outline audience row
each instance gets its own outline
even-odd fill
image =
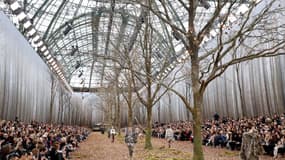
[[[86,139],[89,134],[89,130],[85,128],[74,126],[56,125],[40,123],[33,121],[28,124],[19,121],[17,117],[16,117],[15,121],[6,121],[4,120],[0,121],[0,160],[12,160],[17,159],[26,160],[63,160],[69,158],[69,153],[73,151],[77,148],[79,143]]]
[[[263,116],[252,118],[245,118],[235,119],[227,117],[220,119],[218,114],[214,114],[213,120],[208,120],[203,122],[202,129],[203,145],[218,147],[216,146],[223,147],[233,150],[239,150],[241,146],[242,140],[242,134],[250,129],[250,124],[255,126],[258,131],[260,135],[262,140],[262,144],[265,152],[266,153],[275,157],[280,153],[284,154],[285,150],[285,114],[279,115],[276,114],[272,117],[267,117]],[[192,122],[188,121],[178,121],[180,122],[169,123],[165,123],[167,124],[157,122],[153,124],[152,135],[159,138],[164,138],[166,128],[170,125],[174,132],[175,139],[183,141],[193,141],[193,133],[192,135],[193,126]]]

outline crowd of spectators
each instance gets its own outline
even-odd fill
[[[212,120],[207,120],[203,122],[202,129],[203,145],[216,147],[227,148],[233,150],[239,150],[241,146],[243,133],[248,131],[251,128],[248,126],[252,125],[256,126],[257,131],[261,137],[262,141],[261,143],[263,147],[266,154],[271,155],[275,157],[279,154],[284,154],[285,150],[285,113],[280,115],[275,114],[273,117],[259,116],[261,117],[235,119],[227,117],[219,118],[221,117],[217,114],[214,115]],[[193,141],[193,133],[192,135],[193,126],[191,121],[178,121],[180,122],[166,123],[159,123],[157,122],[153,124],[152,135],[159,138],[164,138],[165,132],[167,126],[171,126],[174,132],[174,136],[176,140],[185,141]]]
[[[50,124],[40,123],[33,121],[28,124],[21,122],[16,117],[15,121],[10,121],[0,120],[0,160],[14,160],[18,159],[23,160],[63,160],[69,158],[69,153],[73,151],[77,148],[79,143],[86,139],[89,133],[89,130],[85,128],[74,126],[58,125],[54,125]]]

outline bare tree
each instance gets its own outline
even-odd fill
[[[245,1],[237,0],[219,0],[215,1],[199,0],[179,0],[174,4],[167,0],[148,0],[150,3],[144,3],[138,0],[133,0],[147,8],[158,18],[168,25],[172,32],[174,37],[182,43],[187,52],[191,66],[188,72],[191,83],[191,92],[193,97],[191,102],[181,93],[173,89],[171,90],[179,96],[187,108],[192,114],[194,122],[193,128],[194,132],[194,151],[193,160],[203,160],[204,158],[202,147],[201,127],[202,123],[202,116],[203,96],[207,86],[215,79],[220,76],[231,66],[254,59],[264,57],[270,57],[284,54],[283,49],[285,45],[284,36],[284,23],[276,20],[284,14],[284,9],[278,0],[266,0],[262,1],[252,0]],[[181,20],[182,16],[177,16],[178,12],[183,13],[188,16],[185,21]],[[180,6],[179,11],[173,9],[175,6]]]
[[[157,74],[155,71],[155,66],[153,61],[154,53],[154,45],[156,32],[150,22],[149,17],[144,20],[145,27],[138,39],[139,46],[131,51],[135,53],[140,53],[140,55],[136,54],[136,58],[132,60],[130,58],[126,58],[128,65],[129,70],[130,68],[131,74],[130,72],[133,87],[138,99],[143,105],[146,108],[147,114],[146,128],[145,133],[146,133],[145,140],[145,149],[152,149],[151,137],[152,121],[152,110],[155,105],[159,100],[167,91],[167,89],[163,89],[161,84],[155,81]],[[161,66],[160,70],[164,70],[166,66],[170,63],[170,56],[169,59],[165,58],[160,60]],[[167,87],[173,85],[174,81],[169,80]],[[179,80],[175,81],[176,82]]]
[[[132,72],[128,70],[127,70],[124,75],[125,75],[126,83],[122,85],[126,86],[127,92],[128,93],[122,92],[122,95],[126,102],[128,107],[128,127],[132,127],[133,125],[133,108],[134,104],[133,97],[133,91],[134,89],[131,76]]]

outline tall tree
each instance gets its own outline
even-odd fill
[[[192,101],[190,102],[183,94],[176,90],[169,88],[181,98],[187,108],[192,114],[194,123],[193,126],[194,135],[193,160],[203,160],[201,129],[202,119],[203,96],[207,86],[215,79],[220,76],[231,66],[247,61],[258,58],[275,56],[283,54],[285,43],[284,36],[284,22],[276,20],[284,14],[282,3],[278,0],[262,0],[264,1],[252,0],[245,1],[239,0],[218,0],[214,1],[202,0],[177,0],[175,4],[168,0],[149,0],[151,3],[144,3],[138,0],[134,1],[149,9],[152,14],[167,24],[169,28],[172,32],[174,37],[181,42],[187,51],[186,54],[189,58],[189,62],[191,66],[188,72],[191,85]],[[178,5],[181,8],[177,9]]]
[[[133,87],[139,101],[143,104],[146,109],[147,114],[145,144],[145,149],[152,149],[151,137],[152,121],[152,110],[155,105],[159,100],[167,91],[167,89],[161,89],[162,85],[156,82],[155,80],[157,76],[157,71],[155,71],[155,67],[153,59],[155,52],[154,54],[155,47],[154,47],[156,31],[155,32],[153,25],[149,22],[151,22],[150,18],[147,16],[149,18],[144,19],[145,27],[140,36],[138,40],[139,46],[131,52],[138,53],[142,55],[135,54],[138,56],[133,60],[127,58],[128,68],[130,69],[131,73],[130,72]],[[165,70],[165,68],[170,62],[170,56],[169,59],[165,58],[166,59],[160,59],[161,66],[160,70]],[[168,86],[172,85],[174,81],[168,80]]]

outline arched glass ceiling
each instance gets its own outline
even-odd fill
[[[108,85],[109,82],[107,77],[114,75],[113,71],[114,67],[114,59],[119,59],[117,52],[126,46],[131,50],[135,45],[139,32],[145,28],[142,19],[146,17],[144,8],[139,4],[144,1],[138,1],[139,3],[132,2],[133,0],[19,0],[24,7],[26,12],[31,18],[34,25],[46,42],[53,54],[60,63],[64,71],[65,76],[72,87],[79,87],[94,88]],[[153,49],[154,55],[153,60],[156,72],[162,68],[160,61],[167,59],[170,61],[177,56],[178,51],[182,49],[181,41],[175,39],[169,26],[167,26],[155,16],[151,14],[151,18],[155,31],[154,45]],[[175,0],[165,0],[167,8],[170,14],[170,18],[175,20],[182,30],[187,30],[187,21],[188,17],[187,12],[179,1]],[[214,10],[215,2],[210,0],[206,2],[211,6],[209,8],[202,6],[198,8],[196,27],[203,26]],[[165,9],[159,0],[155,0],[155,9],[163,11]]]

